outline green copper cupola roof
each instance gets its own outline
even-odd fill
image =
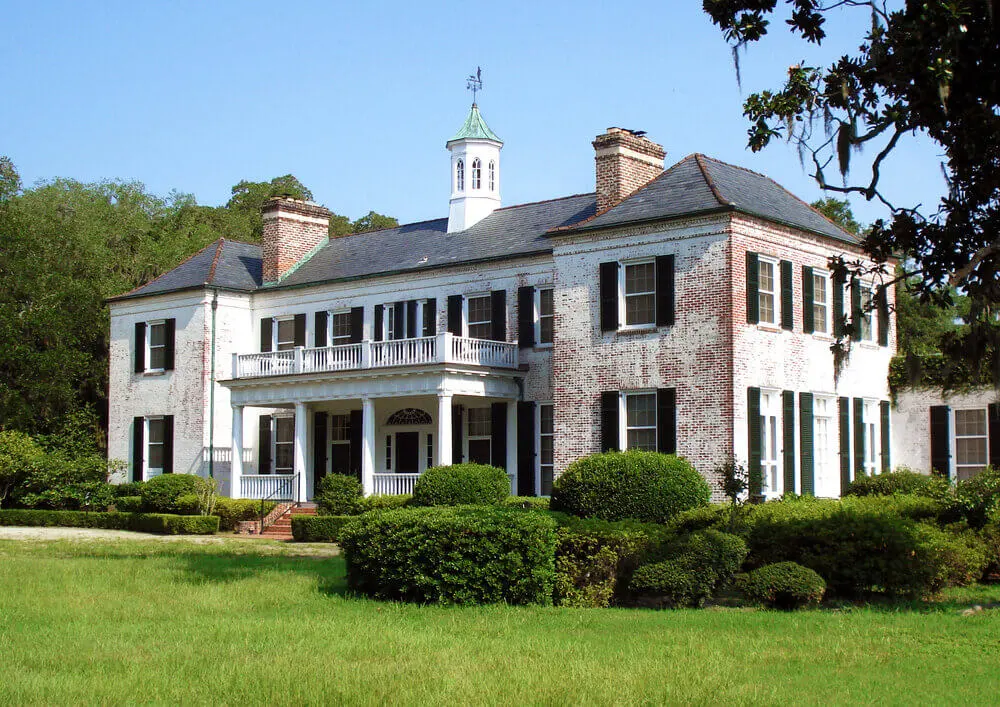
[[[448,142],[450,143],[458,140],[467,139],[482,139],[491,140],[502,144],[502,140],[489,128],[479,111],[477,104],[473,103],[470,113],[466,120],[460,129]]]

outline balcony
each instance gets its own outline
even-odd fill
[[[456,336],[449,333],[443,333],[435,336],[385,341],[371,341],[319,348],[298,348],[273,352],[246,354],[233,354],[233,379],[245,379],[304,374],[378,369],[435,364],[455,364],[507,369],[518,369],[518,343],[513,343]]]

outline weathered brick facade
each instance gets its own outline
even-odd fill
[[[663,147],[642,136],[620,128],[612,127],[593,141],[595,152],[597,211],[601,212],[616,205],[662,172],[665,153]]]
[[[262,241],[262,275],[264,283],[276,283],[293,267],[326,241],[331,213],[328,209],[310,202],[282,197],[276,197],[266,202],[262,210],[263,228]]]

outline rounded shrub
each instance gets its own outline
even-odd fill
[[[317,504],[317,513],[325,515],[353,515],[359,513],[359,504],[363,494],[362,484],[354,477],[342,474],[327,474],[321,481],[314,499]]]
[[[118,497],[136,497],[141,496],[141,491],[144,485],[144,482],[127,482],[116,485],[114,489],[115,495]]]
[[[500,505],[506,500],[510,492],[510,482],[505,470],[496,467],[470,463],[430,468],[419,477],[414,486],[412,503],[417,506]]]
[[[711,595],[713,586],[711,574],[692,567],[682,557],[641,566],[634,572],[629,588],[635,594],[661,606],[676,608],[701,606],[707,597]]]
[[[981,528],[993,521],[1000,521],[1000,469],[988,467],[971,478],[961,481],[957,484],[955,493],[957,509],[973,528]]]
[[[950,496],[952,489],[948,480],[938,475],[918,473],[905,467],[899,467],[895,471],[869,476],[860,476],[846,489],[845,496],[890,496],[900,494],[905,494],[941,500]]]
[[[178,513],[177,501],[180,497],[197,493],[199,477],[188,474],[163,474],[146,482],[141,490],[141,496],[143,503],[143,511],[159,513]]]
[[[749,573],[740,584],[746,597],[752,602],[783,610],[791,610],[812,605],[818,605],[822,599],[826,589],[826,584],[822,577],[813,570],[793,562],[781,562],[761,567]]]
[[[552,510],[565,512],[582,517],[593,517],[611,521],[634,519],[649,522],[664,523],[680,512],[708,504],[711,492],[708,484],[686,459],[679,456],[640,451],[601,453],[582,458],[572,463],[554,484],[551,500]]]

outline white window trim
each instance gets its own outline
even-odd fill
[[[463,453],[465,461],[469,461],[469,443],[472,441],[480,441],[487,440],[492,443],[492,427],[491,408],[488,406],[481,406],[477,407],[466,407],[462,419],[464,426],[463,433]],[[480,435],[471,435],[469,431],[470,417],[468,413],[474,409],[484,409],[489,413],[490,423],[490,434],[486,436]],[[491,449],[491,463],[492,461],[492,447]]]
[[[330,346],[346,345],[350,343],[350,334],[347,335],[346,340],[339,343],[334,343],[334,317],[340,315],[346,315],[350,318],[351,312],[351,308],[341,308],[334,310],[328,310],[327,315],[326,340],[325,345]]]
[[[325,473],[329,474],[333,472],[332,464],[333,458],[332,450],[334,446],[345,446],[349,449],[351,444],[350,431],[346,440],[335,440],[333,434],[335,417],[345,417],[348,421],[348,429],[350,429],[350,413],[330,413],[327,417],[327,426],[326,433],[328,442],[327,443],[328,448],[327,453]]]
[[[535,446],[536,450],[535,463],[535,484],[536,494],[542,496],[542,475],[541,440],[542,436],[541,427],[541,408],[544,406],[551,406],[553,410],[553,420],[554,418],[554,401],[545,401],[536,403],[534,412],[535,420]],[[550,436],[553,438],[553,484],[555,482],[554,445],[555,434],[553,425],[553,431]]]
[[[554,287],[551,285],[534,286],[533,307],[534,305],[533,320],[535,348],[551,348],[554,344],[554,313],[555,309],[554,296]],[[541,292],[544,290],[553,292],[553,312],[551,316],[553,320],[553,342],[541,342]]]
[[[272,474],[294,474],[294,447],[295,441],[294,418],[294,414],[282,413],[276,413],[271,415],[271,464]],[[279,443],[277,439],[278,420],[291,419],[293,424],[292,447],[292,464],[291,471],[279,471],[277,456],[277,448]],[[284,445],[289,443],[280,443]]]
[[[465,192],[465,167],[463,158],[459,158],[456,162],[456,192]]]
[[[471,181],[470,185],[472,190],[476,191],[481,190],[482,166],[481,158],[475,157],[470,165],[470,175]]]
[[[780,330],[781,326],[780,277],[780,261],[776,258],[764,255],[758,255],[758,327],[769,330]],[[770,290],[765,290],[760,286],[759,267],[759,263],[766,263],[771,265],[772,269],[772,281],[774,284],[774,289]],[[773,305],[774,321],[766,321],[761,317],[760,294],[771,294],[773,301]]]
[[[949,411],[949,441],[951,452],[951,456],[949,473],[952,480],[958,481],[958,464],[957,441],[959,437],[957,434],[957,426],[956,413],[960,411],[964,412],[973,411],[981,411],[984,413],[986,422],[986,431],[985,435],[962,435],[963,439],[981,438],[985,438],[986,442],[986,458],[984,463],[984,467],[989,465],[990,446],[989,431],[989,415],[987,406],[972,406],[974,407],[952,408]]]
[[[782,398],[782,393],[781,389],[761,388],[761,396],[760,415],[766,419],[769,415],[773,417],[774,452],[776,457],[772,460],[767,458],[768,441],[769,437],[767,424],[762,424],[761,435],[762,490],[764,497],[768,500],[780,498],[784,493],[783,437],[782,420],[783,413]],[[768,478],[766,466],[767,462],[772,463],[776,469],[774,483]],[[764,405],[766,397],[774,400],[773,407],[765,409]]]
[[[152,320],[146,322],[146,326],[144,340],[144,373],[157,374],[165,372],[165,367],[154,368],[150,365],[152,358],[152,347],[151,343],[153,326],[162,325],[164,328],[164,344],[154,348],[162,348],[164,351],[164,359],[166,350],[166,319],[158,319]]]
[[[821,496],[818,492],[818,480],[822,477],[824,482],[828,481],[827,474],[834,479],[838,479],[839,469],[837,462],[839,453],[838,442],[838,410],[837,396],[829,393],[813,393],[813,469],[814,495]],[[817,419],[827,419],[827,437],[825,449],[821,449],[817,443],[818,436],[817,429]],[[824,401],[826,405],[826,414],[822,415],[816,413],[818,401]]]
[[[655,265],[655,257],[646,257],[619,261],[618,274],[618,318],[619,324],[618,331],[640,331],[653,330],[657,329]],[[654,267],[654,287],[651,292],[639,293],[634,293],[633,296],[651,294],[653,295],[653,322],[630,325],[626,324],[626,267],[651,263]]]
[[[826,298],[825,305],[826,310],[825,325],[825,331],[816,331],[815,313],[814,316],[814,329],[812,333],[814,337],[825,339],[833,339],[833,281],[830,271],[813,267],[812,272],[813,277],[821,277],[824,281],[824,285]],[[815,301],[815,279],[814,281],[814,303]]]
[[[489,191],[494,192],[496,191],[496,167],[495,160],[490,160],[488,165],[488,169]]]
[[[142,477],[143,481],[147,481],[155,477],[163,474],[163,467],[153,468],[149,464],[151,439],[150,430],[150,422],[157,421],[163,422],[166,417],[162,415],[144,416],[143,423],[144,428],[143,431],[144,435],[143,440]],[[165,435],[164,442],[158,444],[165,447]]]
[[[880,412],[880,401],[876,399],[864,398],[862,408],[862,419],[864,446],[862,457],[864,473],[868,476],[873,476],[881,473],[881,435]],[[872,448],[868,449],[870,444]]]
[[[279,344],[279,322],[286,321],[290,321],[294,322],[295,315],[283,315],[281,316],[276,316],[272,318],[272,351],[277,353]],[[293,328],[292,349],[286,349],[291,350],[295,349],[294,342],[294,323]]]
[[[463,320],[462,324],[463,330],[463,336],[470,337],[469,330],[470,330],[469,311],[469,299],[486,298],[490,300],[490,317],[489,321],[492,331],[492,299],[491,292],[480,292],[465,295],[462,300],[463,306]]]
[[[877,346],[877,337],[878,317],[876,301],[876,290],[874,282],[861,282],[860,285],[862,298],[861,303],[861,310],[862,324],[866,317],[870,322],[868,336],[864,336],[862,327],[859,341],[863,344]],[[865,292],[869,293],[869,308],[866,312],[863,296]]]
[[[619,450],[626,451],[629,449],[627,445],[629,426],[628,428],[626,398],[630,396],[645,395],[651,395],[656,396],[658,391],[655,389],[643,389],[620,391],[619,396]],[[654,422],[653,426],[635,427],[631,429],[648,429],[652,428],[654,432],[655,447],[654,451],[659,449],[660,442],[658,432],[659,425],[658,414],[658,401],[654,406]]]

